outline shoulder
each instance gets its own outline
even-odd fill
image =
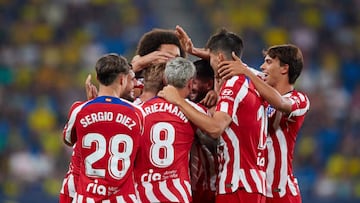
[[[206,107],[203,106],[199,104],[197,104],[193,102],[188,99],[186,99],[184,100],[197,110],[202,113],[207,114],[207,110]]]
[[[306,113],[309,110],[310,106],[310,102],[306,94],[302,92],[295,90],[294,90],[283,96],[289,98],[292,103],[292,110],[291,115],[302,115]]]
[[[290,98],[292,100],[297,103],[310,103],[310,102],[307,95],[303,92],[295,90],[292,91],[288,93],[283,96],[284,97]]]
[[[138,106],[142,106],[144,103],[138,96],[133,102],[134,105]]]

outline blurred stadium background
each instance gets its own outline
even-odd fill
[[[229,0],[160,0],[154,1],[132,0],[0,0],[0,154],[0,203],[18,203],[57,202],[59,190],[68,165],[71,149],[64,146],[60,137],[69,107],[73,101],[85,99],[84,80],[88,73],[94,73],[93,66],[99,56],[108,52],[116,52],[125,56],[131,60],[141,35],[155,27],[160,28],[174,29],[177,24],[182,25],[192,38],[195,46],[202,47],[210,35],[219,28],[224,27],[239,34],[245,40],[245,53],[242,59],[250,66],[259,67],[263,60],[261,51],[270,45],[289,42],[299,45],[303,51],[306,65],[300,78],[297,83],[297,88],[307,92],[311,101],[311,108],[297,141],[295,156],[295,173],[299,180],[304,203],[360,202],[360,18],[360,0],[245,0],[241,1]]]

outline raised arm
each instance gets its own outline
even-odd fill
[[[282,97],[278,91],[274,88],[269,85],[265,82],[248,67],[233,53],[232,55],[234,60],[232,61],[224,61],[219,64],[219,68],[218,70],[219,76],[225,79],[235,75],[244,74],[252,81],[256,89],[263,98],[274,108],[286,113],[290,113],[292,105],[291,101],[287,98]]]
[[[181,44],[184,48],[187,53],[191,54],[200,58],[209,60],[210,58],[210,51],[204,48],[198,48],[194,47],[193,43],[192,43],[191,39],[185,31],[181,26],[177,25],[175,31],[175,32],[179,39]]]

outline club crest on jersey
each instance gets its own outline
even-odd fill
[[[276,110],[276,109],[269,105],[267,108],[267,117],[270,118],[271,117],[275,114]]]

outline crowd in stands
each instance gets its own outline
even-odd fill
[[[92,73],[96,61],[103,53],[114,52],[127,56],[130,60],[136,50],[136,45],[142,34],[155,27],[161,27],[145,0],[71,0],[57,1],[35,0],[0,1],[0,164],[0,199],[4,202],[56,202],[63,177],[66,173],[72,149],[64,145],[61,139],[61,134],[70,105],[76,100],[85,100],[84,81],[88,73]],[[297,0],[293,1],[277,0],[247,0],[239,2],[232,0],[196,0],[194,3],[203,22],[209,25],[209,34],[222,26],[243,36],[245,44],[243,59],[249,66],[258,67],[263,61],[262,50],[271,45],[290,42],[299,46],[303,51],[306,66],[296,86],[307,93],[310,99],[311,107],[297,141],[295,156],[295,174],[298,178],[304,201],[313,197],[347,199],[360,199],[360,118],[360,12],[360,0]]]

